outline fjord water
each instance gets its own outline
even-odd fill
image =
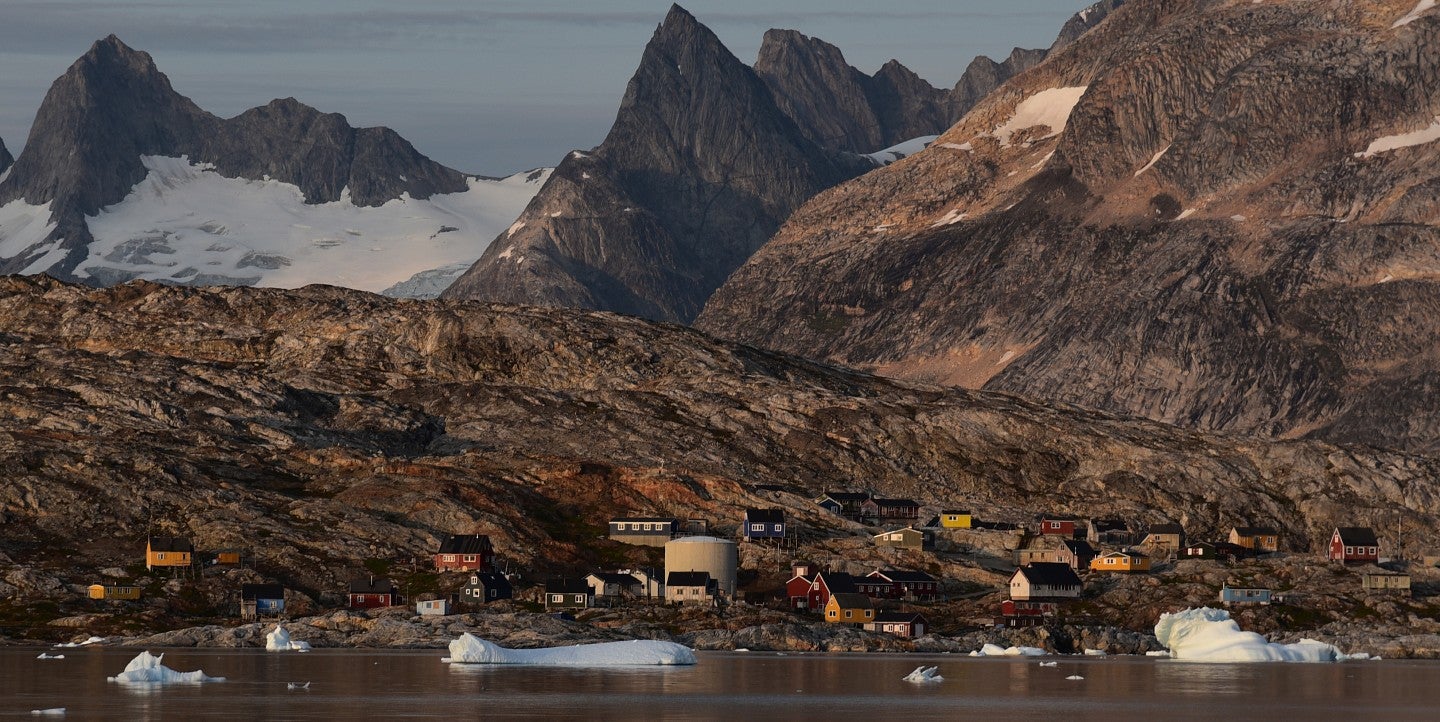
[[[864,719],[939,719],[973,715],[994,718],[1050,713],[1073,719],[1307,719],[1435,719],[1440,701],[1440,663],[1405,660],[1327,664],[1202,664],[1140,658],[1040,658],[1058,665],[1041,668],[1039,659],[978,659],[948,655],[850,655],[751,653],[703,653],[694,667],[578,669],[443,664],[444,650],[317,650],[307,654],[238,650],[168,650],[164,662],[174,669],[227,677],[222,683],[132,689],[108,682],[139,649],[65,649],[66,660],[36,660],[39,649],[0,649],[0,718],[47,708],[66,707],[68,719],[380,719],[402,717],[593,719],[766,719],[799,712]],[[920,664],[938,665],[945,682],[923,686],[900,680]],[[289,691],[286,683],[309,681],[309,690]]]

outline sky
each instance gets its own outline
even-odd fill
[[[17,156],[48,86],[96,40],[113,33],[130,46],[150,53],[177,91],[211,112],[226,118],[275,98],[292,96],[323,111],[342,113],[356,126],[388,125],[437,162],[471,173],[500,175],[557,163],[569,149],[590,148],[602,141],[645,44],[670,7],[670,0],[529,0],[512,2],[429,0],[0,0],[0,140]],[[791,28],[838,45],[852,65],[869,74],[894,57],[938,87],[952,87],[974,55],[1002,58],[1014,47],[1048,47],[1066,19],[1087,4],[1087,0],[890,0],[879,2],[820,0],[693,0],[681,3],[746,63],[752,63],[766,28]]]

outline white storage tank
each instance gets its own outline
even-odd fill
[[[717,580],[719,591],[726,596],[734,597],[737,584],[738,550],[735,541],[706,536],[694,536],[674,539],[665,545],[665,570],[667,575],[672,572],[704,571],[709,573],[712,579]]]

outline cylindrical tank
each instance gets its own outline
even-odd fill
[[[735,541],[706,536],[694,536],[674,539],[665,545],[665,570],[667,575],[672,572],[704,571],[717,581],[719,590],[726,596],[734,596],[737,584],[738,550]]]

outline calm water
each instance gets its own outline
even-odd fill
[[[1440,662],[1394,661],[1312,664],[1203,665],[1141,658],[1058,658],[1058,667],[1041,667],[1035,659],[975,659],[950,655],[814,655],[762,653],[702,653],[695,667],[591,670],[453,665],[440,663],[443,651],[318,650],[307,654],[238,650],[169,650],[164,657],[168,667],[228,677],[227,682],[143,690],[107,683],[138,650],[63,649],[64,661],[36,660],[39,649],[0,649],[0,718],[29,714],[32,709],[66,706],[69,719],[379,719],[403,716],[576,719],[756,719],[838,714],[847,719],[939,719],[975,715],[997,718],[1048,712],[1070,719],[1164,719],[1369,720],[1440,719]],[[946,682],[921,687],[900,679],[921,663],[938,664]],[[291,682],[312,682],[309,691],[288,691]]]

